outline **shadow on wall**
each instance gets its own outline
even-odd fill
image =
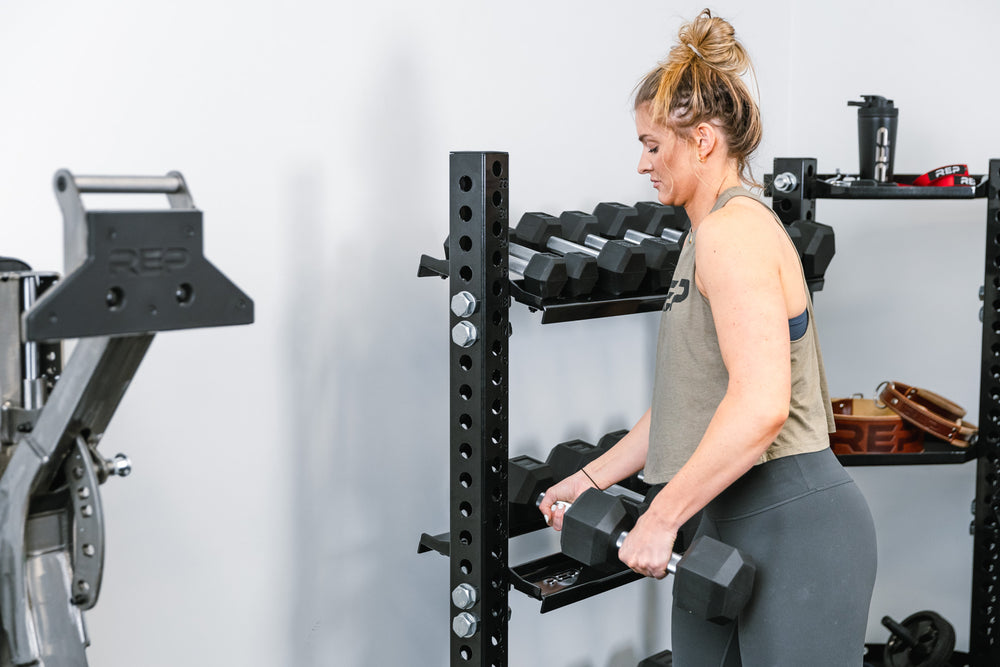
[[[401,52],[373,77],[372,95],[351,128],[347,145],[334,147],[335,155],[322,155],[323,165],[291,174],[288,191],[295,285],[285,313],[288,373],[288,443],[293,465],[295,566],[291,637],[292,661],[296,667],[442,664],[446,656],[447,566],[434,562],[441,579],[413,576],[420,565],[416,552],[419,530],[444,530],[447,525],[447,466],[446,413],[446,283],[415,279],[420,248],[430,248],[433,233],[399,211],[433,210],[428,191],[443,184],[421,182],[422,175],[387,174],[387,160],[420,154],[427,123],[416,75]],[[408,102],[402,115],[376,93],[393,89],[393,98]],[[340,238],[330,252],[322,240]],[[334,178],[326,166],[336,161]],[[350,201],[364,209],[352,211]]]

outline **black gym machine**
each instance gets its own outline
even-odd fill
[[[20,259],[0,258],[0,492],[0,578],[3,582],[0,609],[5,644],[0,650],[0,667],[39,665],[46,667],[86,667],[88,639],[83,613],[97,603],[104,567],[104,523],[99,486],[112,477],[128,475],[132,465],[122,453],[107,460],[98,449],[99,442],[157,331],[253,323],[254,302],[203,256],[203,213],[196,209],[184,178],[177,172],[151,177],[78,176],[61,169],[52,182],[63,215],[64,273],[36,271]],[[86,210],[82,195],[88,193],[151,193],[167,195],[167,210]],[[62,340],[79,339],[64,365]]]

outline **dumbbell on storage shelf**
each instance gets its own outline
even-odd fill
[[[508,462],[508,491],[510,535],[515,536],[543,528],[546,524],[543,516],[537,509],[546,490],[557,482],[574,473],[602,453],[594,446],[578,440],[557,444],[550,452],[545,463],[532,457],[524,455],[511,458]]]
[[[793,222],[786,228],[800,256],[804,272],[807,280],[822,279],[835,253],[835,241],[833,228],[828,225],[808,220],[798,220]]]
[[[633,292],[638,288],[646,273],[646,266],[643,257],[635,252],[628,244],[622,243],[607,244],[603,250],[597,250],[565,240],[559,236],[561,229],[559,219],[544,213],[525,213],[521,218],[514,232],[518,242],[540,249],[546,248],[564,256],[570,253],[584,253],[596,259],[599,275],[596,289],[615,296]]]
[[[595,210],[594,215],[598,220],[599,235],[609,238],[626,240],[629,231],[637,232],[649,237],[660,238],[670,242],[679,244],[684,235],[690,228],[690,223],[683,208],[663,205],[657,202],[638,202],[634,207],[612,202],[599,203]]]
[[[578,439],[571,440],[557,444],[550,451],[544,463],[529,456],[519,456],[510,459],[508,465],[508,499],[511,504],[537,506],[544,492],[555,483],[575,473],[603,454],[621,439],[628,431],[622,430],[604,434],[596,446]],[[633,478],[621,481],[618,485],[644,495],[650,488]]]
[[[527,292],[545,299],[557,296],[562,292],[568,281],[566,263],[561,257],[548,253],[540,253],[534,252],[515,244],[511,244],[509,263],[509,270],[521,276],[521,287]],[[519,255],[514,251],[515,247],[519,249],[529,251]]]
[[[694,540],[683,555],[672,553],[667,569],[674,577],[673,593],[676,606],[707,620],[722,624],[735,619],[751,596],[755,571],[752,561],[738,550],[703,534]],[[595,489],[586,491],[566,510],[562,521],[561,549],[564,554],[587,565],[609,569],[614,562],[623,567],[618,559],[618,551],[637,519],[637,510],[633,503]]]
[[[590,232],[588,227],[580,225],[573,227],[563,227],[563,236],[569,240],[600,251],[610,243],[624,242],[635,247],[636,252],[643,256],[647,267],[647,272],[641,287],[646,292],[655,292],[669,289],[672,277],[681,249],[677,242],[645,235],[641,238],[629,237],[632,231],[620,226],[613,231],[622,231],[626,238],[619,240],[611,240]],[[596,216],[590,216],[597,222]]]
[[[683,209],[679,207],[668,206],[655,202],[638,202],[634,207],[615,202],[601,202],[595,208],[593,214],[599,221],[600,234],[610,238],[622,239],[626,230],[633,229],[654,236],[659,236],[666,227],[682,231],[690,228],[690,223]]]
[[[579,439],[558,443],[550,451],[544,463],[529,456],[520,456],[510,459],[508,466],[508,494],[509,502],[515,504],[526,504],[536,507],[545,491],[555,483],[573,474],[607,451]]]
[[[561,294],[568,297],[584,296],[591,293],[598,280],[598,269],[596,260],[588,254],[570,253],[560,256],[549,253],[542,253],[511,241],[509,245],[511,271],[516,271],[526,278],[525,272],[517,270],[521,262],[527,262],[529,266],[525,270],[531,271],[535,281],[544,271],[530,266],[532,262],[538,263],[537,257],[542,256],[546,265],[552,264],[552,274],[556,273],[555,264],[561,265],[560,274],[565,274],[565,280],[560,291],[554,291],[554,285],[538,284],[539,291],[533,291],[535,284],[525,283],[525,290],[544,298]]]
[[[601,437],[596,446],[578,439],[557,444],[549,453],[546,461],[551,468],[555,481],[560,481],[581,469],[605,453],[628,433],[628,429],[608,433]],[[641,473],[619,481],[616,485],[632,491],[641,495],[646,494],[649,489],[649,485],[642,482]]]
[[[634,204],[641,224],[633,228],[639,231],[656,236],[661,234],[663,229],[669,228],[683,232],[690,230],[690,221],[684,208],[679,206],[671,206],[662,204],[658,202],[646,201]]]

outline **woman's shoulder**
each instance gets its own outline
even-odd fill
[[[773,234],[779,230],[773,215],[763,202],[752,197],[738,196],[729,200],[725,205],[706,216],[701,223],[697,232],[698,243],[713,246],[757,247],[762,245],[769,245],[778,238]]]

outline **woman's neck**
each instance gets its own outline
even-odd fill
[[[685,210],[691,223],[692,229],[697,229],[704,218],[708,216],[722,192],[732,187],[740,186],[741,182],[735,169],[728,169],[713,179],[706,179],[703,186],[698,188],[692,200],[684,205]]]

